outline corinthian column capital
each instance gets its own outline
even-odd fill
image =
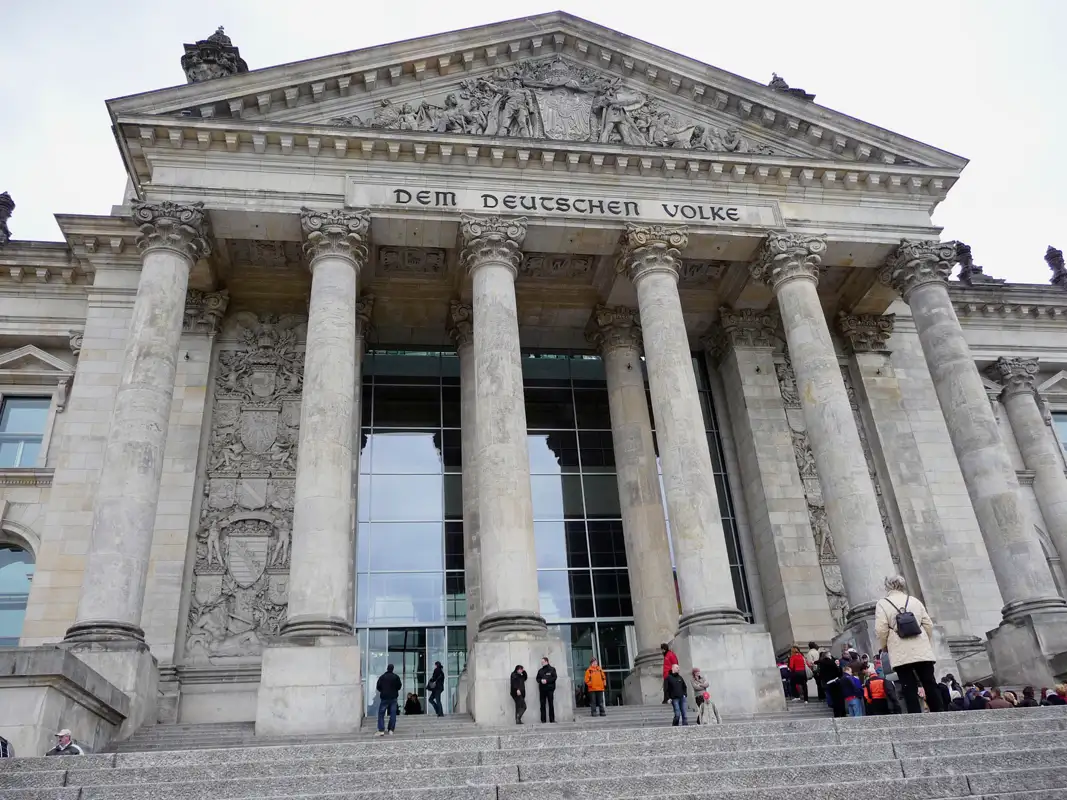
[[[460,230],[463,246],[460,258],[463,265],[470,271],[484,264],[492,263],[506,265],[516,276],[522,259],[522,247],[527,230],[527,217],[476,216],[462,215]]]
[[[156,249],[167,249],[178,253],[193,263],[210,254],[208,226],[203,202],[180,204],[169,201],[152,202],[134,201],[132,205],[132,218],[140,230],[135,239],[137,247],[144,253]]]
[[[453,300],[450,304],[449,313],[446,323],[448,332],[458,351],[473,344],[473,310],[472,305]]]
[[[762,244],[755,260],[750,266],[750,272],[753,278],[766,284],[775,291],[787,281],[801,277],[817,283],[823,254],[827,247],[825,237],[793,233],[770,232]]]
[[[1005,396],[1024,393],[1036,394],[1036,377],[1038,370],[1038,359],[1034,358],[1008,357],[1000,357],[986,369],[986,373],[990,378],[1004,386],[1003,392]]]
[[[720,325],[706,336],[702,342],[705,348],[716,362],[721,361],[731,349],[769,348],[775,346],[778,323],[777,315],[771,311],[748,309],[733,309],[722,306],[719,311],[720,317]]]
[[[838,316],[838,329],[844,341],[846,348],[856,353],[865,352],[885,352],[887,342],[893,332],[895,321],[895,314],[877,315],[872,314],[856,315],[840,312]]]
[[[594,345],[602,355],[620,348],[627,348],[641,351],[641,329],[637,309],[619,306],[597,305],[586,328],[585,336],[587,341]]]
[[[636,284],[641,277],[656,272],[668,272],[677,279],[681,252],[688,246],[688,230],[687,226],[645,225],[627,223],[626,228],[621,238],[622,250],[621,266],[628,274],[632,282]]]
[[[898,247],[887,259],[879,274],[879,281],[899,292],[906,302],[913,290],[920,286],[932,283],[947,284],[953,267],[958,261],[956,242],[918,241],[902,239]]]
[[[301,224],[305,237],[304,252],[308,257],[313,270],[316,259],[331,255],[347,259],[353,262],[358,269],[366,262],[368,251],[367,246],[370,221],[370,216],[368,210],[332,209],[322,211],[306,208],[301,208]]]
[[[202,333],[212,336],[217,334],[229,303],[229,294],[225,290],[213,293],[191,289],[187,290],[183,320],[183,332]]]

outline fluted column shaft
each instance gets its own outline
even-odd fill
[[[208,253],[205,212],[202,204],[183,205],[166,202],[133,204],[133,219],[139,226],[137,244],[142,253],[142,268],[131,318],[126,349],[94,505],[90,543],[75,622],[66,633],[67,641],[129,640],[144,641],[140,624],[175,380],[177,355],[182,329],[189,274],[196,261]]]
[[[605,367],[615,462],[638,652],[634,662],[636,667],[662,662],[660,643],[672,639],[678,623],[678,609],[654,445],[641,363],[641,334],[637,314],[634,309],[597,306],[586,337],[599,348]]]
[[[478,631],[544,631],[546,627],[539,609],[532,502],[515,285],[526,228],[526,218],[463,217],[460,225],[464,246],[461,259],[472,276],[474,327],[476,450],[478,482],[482,612]]]
[[[1061,562],[1067,564],[1067,478],[1059,448],[1038,404],[1035,379],[1038,368],[1038,360],[1033,358],[1010,358],[1000,357],[988,370],[991,377],[1005,385],[1001,398],[1026,468],[1034,472],[1034,491],[1051,539]]]
[[[873,615],[873,605],[883,592],[883,579],[895,572],[878,505],[830,333],[816,288],[825,241],[821,238],[795,234],[770,233],[752,267],[753,276],[771,286],[776,296],[789,350],[808,437],[816,465],[827,518],[835,542],[851,619]]]
[[[687,245],[687,230],[683,227],[629,225],[623,236],[623,263],[636,289],[669,518],[682,611],[679,628],[700,624],[733,624],[745,622],[735,598],[703,415],[701,410],[692,357],[677,288],[680,251]]]
[[[355,425],[357,362],[363,356],[358,346],[357,325],[358,274],[366,258],[369,217],[366,211],[332,210],[323,212],[304,209],[301,216],[312,279],[307,332],[294,503],[288,615],[281,632],[285,636],[315,636],[346,635],[352,632],[353,531],[352,526],[353,431]]]
[[[956,257],[955,243],[904,241],[887,261],[879,275],[881,281],[899,291],[909,305],[936,392],[1005,604],[1002,614],[1009,620],[1037,610],[1066,608],[1067,603],[1058,598],[1030,518],[1021,500],[1015,471],[1002,440],[981,379],[948,294],[947,281]]]

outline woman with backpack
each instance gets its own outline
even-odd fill
[[[885,579],[886,596],[877,602],[875,610],[875,630],[880,648],[887,651],[902,687],[907,713],[922,713],[918,689],[922,685],[931,712],[943,711],[940,693],[934,675],[935,657],[932,646],[933,622],[924,605],[916,598],[908,595],[906,581],[902,576],[897,575]]]

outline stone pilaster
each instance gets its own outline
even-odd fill
[[[749,713],[781,706],[781,696],[767,694],[773,683],[774,656],[769,636],[758,627],[747,625],[735,599],[705,427],[677,285],[681,251],[689,241],[686,227],[628,224],[622,238],[622,265],[636,288],[671,531],[682,612],[676,649],[682,662],[702,668],[721,707],[729,713]]]
[[[828,327],[816,289],[825,244],[824,238],[797,234],[770,233],[751,268],[753,277],[771,286],[777,298],[807,432],[818,474],[828,524],[833,534],[849,608],[849,621],[861,643],[872,634],[860,621],[872,619],[874,602],[883,594],[883,580],[895,570],[859,436]]]
[[[1067,476],[1064,472],[1062,458],[1053,432],[1045,422],[1038,400],[1036,385],[1038,362],[1036,358],[1001,357],[986,370],[991,378],[1004,386],[1000,399],[1005,407],[1009,422],[1023,458],[1026,469],[1034,472],[1034,493],[1057,554],[1063,563],[1067,563]]]
[[[1015,471],[1000,436],[985,390],[948,294],[947,281],[956,257],[955,243],[903,240],[881,269],[879,280],[897,290],[909,305],[953,445],[1005,603],[1003,624],[990,634],[990,650],[996,675],[1001,682],[1042,684],[1052,677],[1035,623],[1054,620],[1061,627],[1050,641],[1060,640],[1067,650],[1067,630],[1059,620],[1066,616],[1067,602],[1058,597],[1030,517],[1021,499]]]
[[[835,634],[823,583],[818,552],[810,526],[804,486],[795,462],[793,438],[775,370],[774,351],[778,321],[775,314],[766,311],[721,309],[719,326],[705,341],[705,346],[718,365],[738,453],[740,479],[749,513],[769,629],[776,653],[787,652],[792,643],[829,642]]]
[[[662,655],[659,644],[671,640],[678,623],[678,612],[666,525],[641,360],[641,330],[636,310],[623,307],[596,306],[585,336],[600,352],[605,366],[615,460],[638,652],[634,662],[634,671],[627,677],[625,691],[628,704],[660,703],[662,694]]]

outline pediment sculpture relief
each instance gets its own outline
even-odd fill
[[[447,94],[440,105],[427,101],[398,105],[385,98],[368,120],[356,115],[333,117],[329,124],[355,127],[616,144],[631,146],[658,146],[672,149],[774,154],[768,145],[749,140],[736,128],[719,129],[704,123],[680,118],[659,106],[655,98],[624,85],[619,78],[557,58],[530,60],[494,71],[491,76],[464,79],[457,90]]]

